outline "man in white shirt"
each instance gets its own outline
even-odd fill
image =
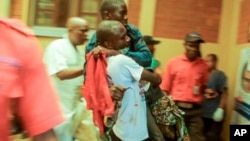
[[[75,17],[71,17],[67,22],[68,35],[61,39],[56,40],[50,43],[46,49],[44,58],[46,63],[49,74],[52,78],[54,86],[57,91],[59,95],[60,103],[62,109],[66,120],[65,122],[54,129],[60,141],[71,141],[76,128],[79,124],[82,113],[86,107],[84,101],[80,101],[80,87],[83,83],[83,67],[85,60],[84,55],[79,46],[83,44],[87,39],[87,34],[89,27],[87,21],[81,18]]]
[[[161,83],[161,79],[158,74],[152,73],[146,70],[138,64],[132,59],[122,54],[114,56],[109,56],[107,60],[108,65],[107,70],[110,80],[116,85],[122,86],[127,89],[124,94],[118,114],[117,119],[112,129],[110,134],[112,141],[140,141],[144,140],[148,138],[147,121],[147,111],[145,97],[139,86],[139,81],[144,80],[148,81],[157,86]],[[102,22],[97,30],[97,43],[102,46],[108,49],[112,49],[117,50],[121,49],[127,46],[130,40],[131,39],[127,36],[127,32],[124,26],[120,22],[116,21],[111,21],[107,20]]]

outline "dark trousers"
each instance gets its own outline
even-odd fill
[[[163,137],[162,133],[157,125],[151,112],[148,106],[147,109],[147,123],[150,141],[165,141],[164,137]]]
[[[197,107],[189,109],[184,108],[180,107],[179,108],[185,112],[184,118],[186,126],[187,126],[189,135],[191,141],[206,141],[203,131],[204,127],[203,124],[202,115],[203,111],[202,107]]]
[[[121,139],[117,137],[113,131],[113,129],[112,129],[109,134],[112,141],[123,141]]]
[[[208,141],[222,141],[221,134],[221,132],[223,128],[223,122],[216,122],[211,118],[207,118],[203,117],[204,127],[204,133],[207,140]]]

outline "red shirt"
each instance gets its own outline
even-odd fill
[[[94,57],[94,56],[91,52],[86,55],[87,60],[86,67],[85,85],[84,83],[83,96],[85,97],[87,104],[87,108],[93,111],[93,117],[95,125],[100,129],[101,134],[105,133],[104,132],[104,117],[106,116],[110,116],[114,114],[114,104],[111,97],[107,79],[107,74],[108,76],[107,69],[107,65],[106,54],[102,53],[100,55],[97,61]]]
[[[207,84],[208,76],[207,66],[205,62],[205,61],[200,58],[199,58],[194,61],[189,61],[187,57],[184,55],[177,57],[169,61],[164,72],[162,81],[161,86],[160,86],[162,90],[168,91],[172,96],[175,101],[189,102],[200,103],[202,102],[202,94],[201,87]],[[196,95],[194,91],[198,91]]]
[[[0,141],[9,141],[8,137],[10,132],[10,113],[15,112],[21,119],[23,126],[28,132],[30,136],[40,134],[51,129],[63,121],[63,119],[54,91],[52,87],[44,65],[42,61],[42,53],[36,39],[28,28],[16,20],[12,20],[0,18],[0,71],[0,116],[1,114],[0,123]]]

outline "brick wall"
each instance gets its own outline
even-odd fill
[[[138,26],[139,24],[140,15],[141,7],[141,0],[129,0],[128,5],[128,22],[134,25]]]
[[[183,39],[187,32],[196,31],[202,34],[202,35],[206,41],[214,43],[218,42],[218,38],[220,21],[222,2],[222,0],[178,0],[180,1],[174,0],[157,0],[157,3],[155,19],[154,35],[158,37],[170,38],[171,39]]]
[[[238,44],[247,43],[248,41],[249,36],[248,33],[250,32],[248,28],[248,27],[250,24],[250,7],[249,9],[250,4],[250,0],[242,0],[241,4],[241,8],[239,20],[238,37]]]
[[[22,19],[22,10],[23,0],[11,0],[10,13],[10,17],[13,18]]]

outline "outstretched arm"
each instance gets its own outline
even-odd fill
[[[142,39],[139,39],[135,45],[135,51],[129,51],[124,54],[132,58],[140,65],[144,67],[149,67],[151,64],[152,59],[152,55],[148,49],[148,48],[145,43]]]
[[[71,79],[78,77],[82,75],[83,75],[83,68],[68,68],[64,69],[60,71],[57,73],[56,74],[58,78],[62,80]]]
[[[155,87],[156,86],[160,85],[161,81],[161,76],[156,73],[153,73],[145,69],[144,69],[141,76],[141,80],[145,80],[152,83]]]

